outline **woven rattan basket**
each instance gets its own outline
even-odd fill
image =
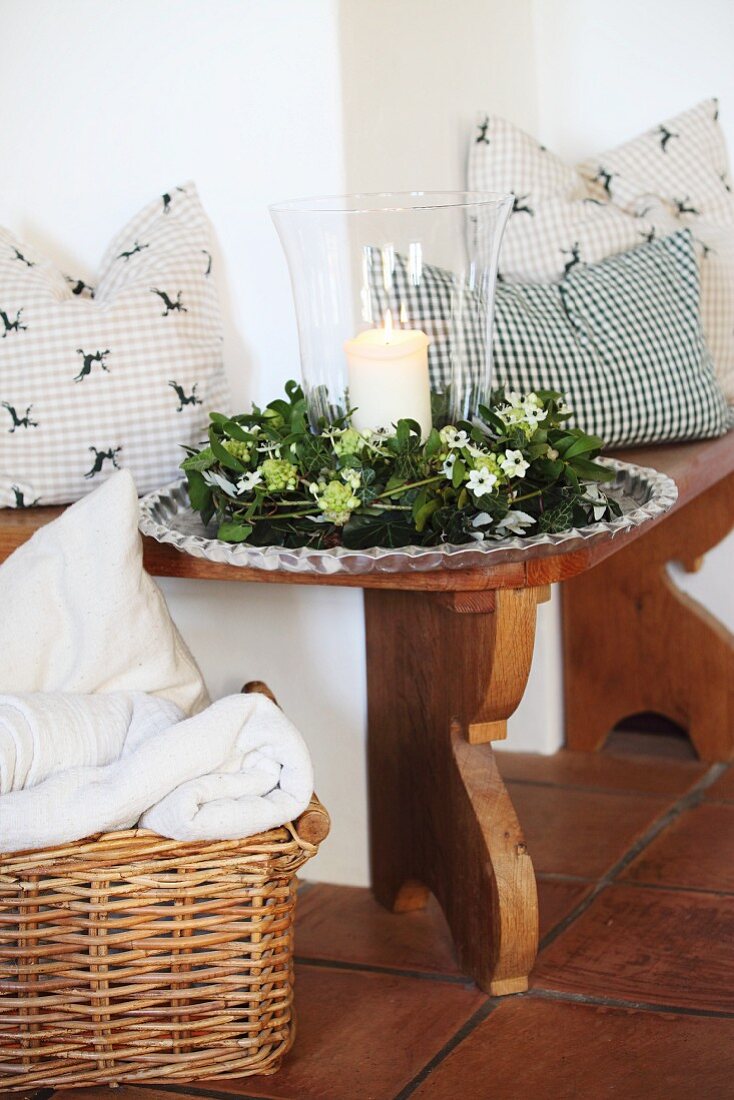
[[[0,857],[0,1090],[41,1086],[69,1087],[124,1082],[213,1080],[274,1072],[294,1038],[292,953],[296,871],[312,856],[328,830],[328,815],[316,798],[295,824],[239,841],[182,844],[143,830],[110,833],[62,847]]]

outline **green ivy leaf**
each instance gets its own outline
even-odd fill
[[[427,501],[419,508],[417,512],[414,511],[414,520],[417,533],[422,533],[425,528],[426,524],[429,519],[438,509],[441,503],[436,497]]]
[[[538,527],[541,532],[546,533],[550,533],[559,532],[567,529],[572,525],[573,507],[573,501],[563,501],[551,508],[541,513],[538,518]]]
[[[237,441],[247,443],[254,442],[257,438],[252,434],[243,429],[235,420],[231,419],[223,422],[221,426],[227,436]]]
[[[186,472],[195,471],[202,471],[208,469],[215,464],[217,460],[211,448],[207,448],[199,452],[190,455],[180,464],[180,468]]]
[[[599,437],[584,435],[574,441],[564,452],[564,458],[568,461],[573,458],[591,451],[599,451],[603,446],[603,442]]]
[[[441,441],[439,432],[433,427],[426,441],[424,449],[427,457],[430,458],[437,454],[441,446]]]
[[[208,486],[200,472],[192,470],[188,472],[187,477],[189,500],[192,508],[196,511],[200,511],[207,507],[212,502],[212,495],[211,488]]]
[[[253,531],[253,526],[234,520],[225,520],[219,525],[218,532],[218,538],[224,541],[232,543],[240,543],[247,540]]]
[[[210,446],[219,463],[223,466],[236,472],[241,473],[246,469],[245,464],[229,453],[220,442],[213,428],[210,428],[209,434]]]
[[[614,480],[616,476],[616,471],[581,457],[577,457],[572,460],[570,465],[573,469],[584,480],[604,481]]]

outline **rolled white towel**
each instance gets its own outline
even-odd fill
[[[175,704],[139,692],[90,695],[54,693],[31,693],[15,695],[0,695],[0,795],[33,787],[54,774],[77,767],[106,765],[118,758],[126,745],[167,728],[181,720],[183,714]]]
[[[22,725],[33,726],[34,701],[40,697],[25,696],[21,706],[10,696],[2,700],[8,712],[21,717],[6,722],[6,736],[0,744],[0,767],[9,777],[8,793],[0,794],[0,851],[16,851],[68,842],[102,831],[129,828],[142,817],[141,824],[175,840],[198,840],[243,837],[284,824],[307,808],[313,788],[312,766],[306,745],[296,729],[275,705],[261,695],[238,695],[222,699],[195,717],[179,722],[180,713],[171,703],[138,694],[128,696],[128,711],[114,695],[94,697],[109,705],[105,716],[96,708],[93,717],[110,723],[96,748],[89,735],[92,719],[79,719],[82,704],[58,708],[68,721],[65,729],[59,726],[49,746],[41,745],[38,728],[33,743],[40,757],[37,765],[28,760],[28,733]],[[39,706],[40,726],[51,731],[54,705],[47,696]],[[129,723],[120,743],[120,729],[129,714]],[[25,781],[23,790],[11,785]],[[68,745],[71,757],[65,755],[64,744]]]

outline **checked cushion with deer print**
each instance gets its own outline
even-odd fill
[[[560,279],[574,271],[686,228],[690,230],[700,269],[702,323],[719,382],[728,400],[734,404],[734,184],[730,177],[727,151],[716,100],[708,100],[651,128],[629,142],[572,166],[509,122],[491,115],[480,114],[470,147],[468,182],[470,189],[512,191],[516,197],[500,255],[500,274],[509,282],[543,282]]]
[[[206,433],[209,409],[226,409],[228,397],[222,359],[222,325],[212,266],[211,229],[193,183],[187,183],[155,199],[126,226],[107,249],[95,287],[62,272],[37,249],[18,241],[9,231],[0,228],[0,506],[65,503],[79,498],[119,468],[129,468],[141,494],[176,478],[184,444],[197,445]]]

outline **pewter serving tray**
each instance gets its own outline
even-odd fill
[[[502,540],[433,547],[410,546],[397,549],[384,548],[315,550],[307,548],[287,549],[279,546],[257,547],[245,543],[229,544],[216,538],[216,525],[204,526],[199,515],[190,509],[185,481],[177,481],[144,497],[141,501],[140,529],[142,533],[196,557],[234,566],[328,576],[341,573],[357,574],[480,567],[577,549],[595,540],[611,537],[652,520],[671,508],[678,496],[674,480],[656,470],[611,459],[599,459],[617,473],[615,481],[604,484],[605,491],[619,503],[623,515],[610,521],[597,522],[560,533],[508,538]]]

